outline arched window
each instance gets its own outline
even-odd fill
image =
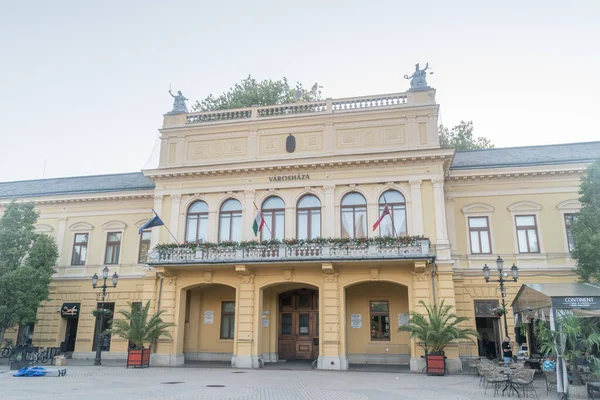
[[[208,223],[208,205],[203,201],[195,201],[188,209],[186,221],[186,235],[185,242],[193,242],[197,243],[207,241]]]
[[[399,192],[395,190],[388,190],[381,195],[379,199],[379,215],[382,215],[385,207],[387,205],[391,215],[384,216],[379,226],[380,236],[400,236],[407,235],[406,208],[406,204],[404,196]]]
[[[219,223],[219,242],[228,241],[241,241],[242,223],[242,210],[241,203],[235,199],[229,199],[223,203],[220,210]]]
[[[344,196],[341,202],[341,222],[342,238],[358,238],[367,237],[367,206],[364,196],[356,192],[351,192]]]
[[[261,240],[266,240],[277,239],[282,240],[285,236],[285,205],[282,199],[273,195],[263,202],[261,211],[265,221],[265,225],[261,231]]]
[[[314,195],[305,195],[298,201],[297,208],[297,239],[304,240],[317,238],[321,236],[321,203],[318,197]]]

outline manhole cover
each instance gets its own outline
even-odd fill
[[[185,382],[174,381],[171,381],[169,382],[163,382],[160,384],[169,384],[167,385],[181,384]]]
[[[224,385],[206,385],[206,387],[217,388],[222,388],[226,386]]]
[[[236,371],[231,373],[238,374],[243,374],[247,372],[241,371]]]

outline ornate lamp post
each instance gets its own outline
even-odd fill
[[[505,278],[508,278],[508,272],[504,271],[503,266],[503,261],[499,255],[496,260],[497,268],[499,279],[491,281],[500,283],[500,288],[502,299],[502,307],[504,311],[504,319],[505,335],[508,336],[508,330],[506,314],[506,310],[505,297],[506,295],[504,286]],[[513,266],[511,268],[512,276],[512,280],[517,283],[518,277],[518,268],[513,262]],[[490,269],[486,264],[483,268],[484,278],[486,282],[490,282]]]
[[[101,337],[103,321],[104,313],[106,290],[108,288],[107,283],[108,275],[109,271],[106,265],[103,270],[103,284],[100,288],[102,289],[102,293],[101,310],[99,318],[99,322],[96,329],[96,354],[94,362],[94,365],[101,365],[101,353],[102,339]],[[112,284],[115,289],[118,282],[119,275],[115,272],[112,276]],[[92,285],[95,290],[98,282],[98,275],[95,273],[92,277]]]

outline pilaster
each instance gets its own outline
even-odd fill
[[[66,227],[67,221],[67,217],[60,217],[58,225],[56,241],[59,254],[57,261],[57,265],[70,265],[70,262],[67,261],[61,262],[63,254],[63,249],[65,237]]]
[[[412,180],[409,182],[411,189],[411,203],[412,209],[411,213],[412,227],[411,235],[423,235],[424,231],[423,216],[421,189],[422,180]]]
[[[335,220],[335,185],[324,185],[325,200],[323,216],[322,237],[336,237]]]
[[[242,223],[242,240],[246,241],[255,239],[253,231],[248,228],[252,226],[252,221],[255,216],[255,209],[254,205],[255,201],[255,190],[251,189],[249,190],[245,190],[245,202],[243,210]]]
[[[171,215],[169,223],[170,229],[173,235],[177,235],[179,230],[179,219],[181,200],[181,194],[170,194],[171,202]],[[171,243],[175,242],[174,238],[170,234],[169,241]],[[179,237],[177,237],[178,241],[181,241]]]
[[[436,248],[437,258],[440,260],[450,260],[450,245],[448,239],[446,215],[446,209],[444,191],[444,179],[442,178],[432,179],[434,195],[435,222],[436,224]]]
[[[341,336],[343,335],[341,327],[341,321],[345,313],[344,306],[341,302],[339,285],[338,280],[338,274],[331,263],[322,263],[323,279],[322,293],[320,293],[321,305],[320,312],[322,316],[321,320],[320,345],[319,357],[317,363],[318,369],[340,370],[349,368],[345,354],[341,354]]]
[[[154,195],[154,204],[153,209],[162,220],[162,213],[163,195]],[[159,227],[152,227],[151,244],[150,249],[154,249],[161,239],[159,238],[160,232]]]
[[[236,328],[232,361],[232,366],[238,368],[259,368],[262,366],[259,359],[254,341],[255,337],[254,329],[255,325],[255,288],[254,279],[255,275],[244,265],[236,265],[235,270],[240,278],[240,285],[237,292],[236,313]]]
[[[158,339],[156,351],[151,358],[152,365],[157,366],[172,366],[183,365],[184,361],[183,349],[184,343],[185,316],[186,296],[187,294],[185,290],[178,290],[176,276],[164,276],[163,280],[160,300],[161,304],[160,309],[165,311],[162,317],[163,321],[167,323],[173,323],[176,325],[170,328],[171,339],[165,338]]]

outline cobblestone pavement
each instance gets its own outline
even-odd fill
[[[252,400],[256,399],[277,400],[297,400],[310,399],[339,400],[445,399],[460,400],[494,398],[491,388],[485,396],[484,391],[478,384],[478,378],[459,375],[440,377],[430,377],[420,374],[406,374],[341,371],[240,370],[217,368],[153,368],[141,370],[127,369],[120,367],[95,367],[69,366],[65,377],[17,378],[0,366],[0,399],[23,400],[28,399],[61,400],[80,399],[93,400],[98,399],[107,400],[190,400],[227,399]],[[536,385],[540,399],[556,398],[556,392],[546,396],[545,381],[537,380]]]

